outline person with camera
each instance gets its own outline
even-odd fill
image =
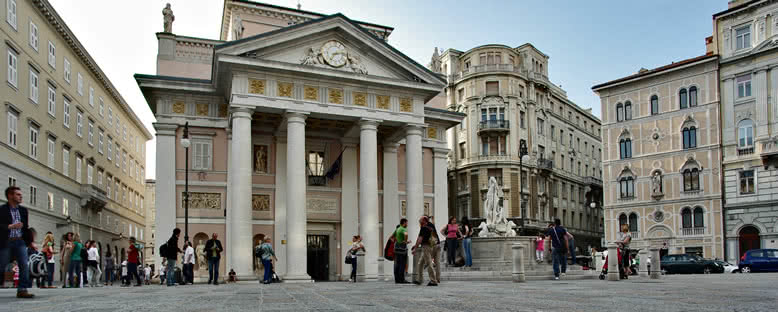
[[[4,276],[4,271],[12,255],[16,259],[19,269],[20,281],[17,288],[17,298],[22,298],[29,299],[35,296],[28,292],[26,287],[29,282],[29,275],[27,247],[33,241],[29,231],[29,222],[28,218],[29,214],[27,208],[21,206],[22,200],[22,194],[21,189],[15,186],[11,186],[5,189],[6,203],[0,207],[0,276]]]

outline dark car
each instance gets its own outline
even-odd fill
[[[668,255],[661,258],[661,269],[667,274],[696,273],[702,273],[706,274],[713,273],[724,273],[724,267],[713,260],[705,259],[696,255],[682,254],[676,255]]]
[[[742,260],[739,262],[739,267],[742,273],[756,272],[774,272],[778,271],[778,249],[754,249],[746,252]]]

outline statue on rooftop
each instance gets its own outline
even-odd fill
[[[168,33],[172,33],[172,26],[173,22],[175,19],[170,3],[167,3],[165,7],[162,12],[163,16],[163,25],[164,32]]]

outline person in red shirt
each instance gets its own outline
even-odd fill
[[[135,237],[130,237],[130,240],[127,265],[128,269],[128,275],[127,284],[131,283],[132,277],[134,276],[137,282],[135,286],[142,286],[142,282],[138,273],[139,257],[139,249],[143,248],[137,243]]]

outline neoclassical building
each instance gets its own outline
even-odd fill
[[[621,225],[628,224],[632,237],[632,249],[643,249],[651,246],[666,247],[669,254],[697,254],[709,258],[723,258],[723,234],[721,180],[721,157],[718,89],[717,78],[718,70],[717,55],[711,53],[649,70],[641,69],[638,73],[598,85],[591,88],[601,97],[603,120],[603,169],[605,197],[605,237],[607,241],[614,241]]]
[[[462,51],[448,49],[439,54],[436,48],[429,65],[431,69],[447,78],[445,92],[435,100],[435,105],[466,114],[462,123],[448,131],[449,155],[449,214],[461,217],[479,218],[483,216],[483,204],[489,178],[494,176],[504,192],[503,205],[506,209],[508,217],[517,222],[523,235],[532,235],[546,228],[547,224],[557,218],[576,235],[576,244],[584,251],[589,246],[600,246],[601,237],[602,201],[600,121],[589,109],[583,109],[568,99],[565,91],[548,79],[548,56],[529,43],[515,48],[498,44],[489,44]],[[522,145],[526,146],[526,157],[521,158]]]
[[[778,110],[778,50],[778,1],[741,1],[730,1],[728,10],[714,14],[714,45],[720,57],[720,77],[722,121],[722,136],[725,194],[725,216],[727,260],[735,264],[747,250],[759,248],[778,248],[778,187],[775,183],[778,179]]]
[[[341,14],[327,15],[246,1],[225,0],[220,41],[176,35],[169,22],[158,36],[157,74],[134,76],[157,120],[155,124],[157,148],[155,241],[158,246],[170,237],[173,227],[184,229],[184,184],[189,181],[189,235],[197,249],[213,233],[218,233],[225,246],[222,273],[234,268],[239,276],[253,276],[257,267],[251,250],[263,236],[271,236],[279,260],[274,270],[287,281],[336,280],[349,276],[341,261],[354,235],[362,235],[367,250],[364,260],[366,277],[373,280],[391,272],[391,261],[381,265],[382,242],[395,228],[401,217],[409,217],[411,239],[415,239],[419,229],[416,220],[424,213],[445,221],[448,215],[446,157],[449,151],[445,131],[460,122],[464,115],[425,105],[443,89],[446,81],[392,47],[385,40],[393,28],[352,20]],[[188,152],[189,176],[185,175],[186,149],[179,143],[186,131],[191,143]]]
[[[129,237],[133,236],[142,242],[146,241],[144,210],[145,143],[153,137],[104,72],[49,2],[45,0],[3,0],[4,16],[0,28],[5,62],[0,90],[2,100],[0,124],[3,134],[0,144],[0,176],[3,180],[2,189],[12,185],[21,187],[24,204],[30,211],[30,226],[37,229],[39,244],[47,231],[51,231],[56,236],[57,248],[61,248],[61,236],[68,232],[79,233],[82,241],[95,240],[102,255],[109,249],[118,263],[123,260]],[[56,270],[55,279],[60,279],[59,254],[55,254]],[[0,203],[5,203],[6,197],[0,194]]]

